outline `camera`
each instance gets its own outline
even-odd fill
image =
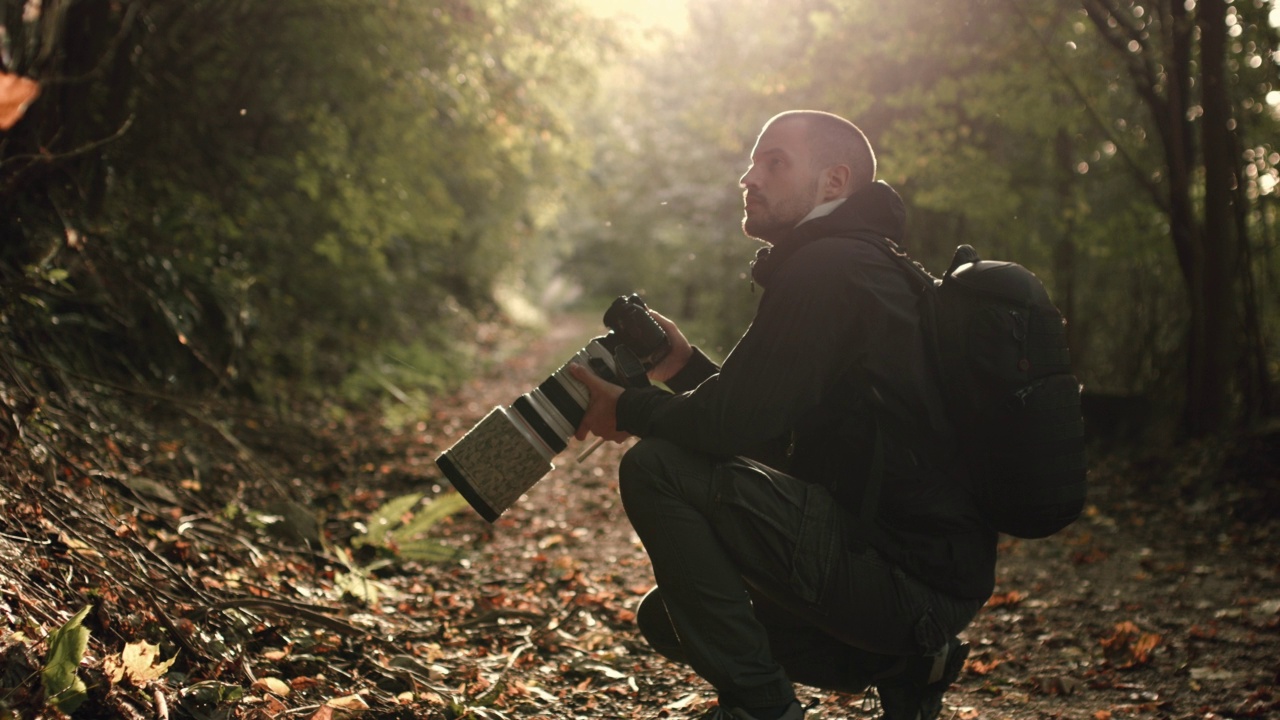
[[[644,301],[636,294],[616,298],[604,315],[603,322],[610,332],[592,339],[570,359],[534,389],[520,396],[509,406],[497,406],[436,460],[438,467],[460,493],[482,517],[491,523],[553,468],[552,459],[567,447],[567,440],[582,422],[589,399],[588,389],[569,373],[572,362],[586,366],[604,379],[627,388],[648,386],[646,371],[663,358],[671,348],[665,332],[648,313]]]

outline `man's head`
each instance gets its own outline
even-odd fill
[[[750,168],[739,180],[744,189],[744,211],[743,228],[746,235],[774,243],[798,224],[816,206],[840,198],[847,197],[873,182],[875,177],[875,156],[864,134],[852,123],[836,115],[819,111],[799,110],[779,114],[766,123],[752,151]]]

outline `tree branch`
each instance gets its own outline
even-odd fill
[[[4,185],[0,187],[0,197],[7,196],[17,185],[22,176],[24,171],[38,164],[50,164],[87,154],[105,145],[118,140],[126,134],[134,121],[134,116],[130,115],[121,126],[112,135],[88,143],[82,147],[59,154],[45,153],[36,153],[16,155],[0,161],[0,172],[4,171],[8,166],[24,161],[28,162],[28,167],[15,171]]]
[[[1084,92],[1051,53],[1049,40],[1042,36],[1033,24],[1018,0],[1005,0],[1006,5],[1022,22],[1032,36],[1036,38],[1038,46],[1046,58],[1051,69],[1078,100],[1096,126],[1117,149],[1117,154],[1128,167],[1137,181],[1151,196],[1156,205],[1167,215],[1170,211],[1170,206],[1159,185],[1149,179],[1143,169],[1128,152],[1121,141],[1114,135],[1110,126],[1101,116]]]

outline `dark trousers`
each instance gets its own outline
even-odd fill
[[[660,593],[645,599],[640,617],[646,636],[662,654],[686,663],[716,688],[723,703],[748,707],[780,705],[794,699],[793,681],[831,690],[859,692],[880,672],[901,658],[935,653],[970,622],[983,602],[949,597],[915,580],[855,538],[851,530],[858,519],[841,509],[825,489],[748,460],[718,458],[686,450],[665,440],[644,439],[626,453],[620,467],[620,490],[626,513],[649,554]],[[662,624],[663,607],[670,625]]]

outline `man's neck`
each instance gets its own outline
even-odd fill
[[[814,219],[828,215],[843,203],[848,198],[842,197],[818,205],[811,210],[797,225],[799,225]]]

